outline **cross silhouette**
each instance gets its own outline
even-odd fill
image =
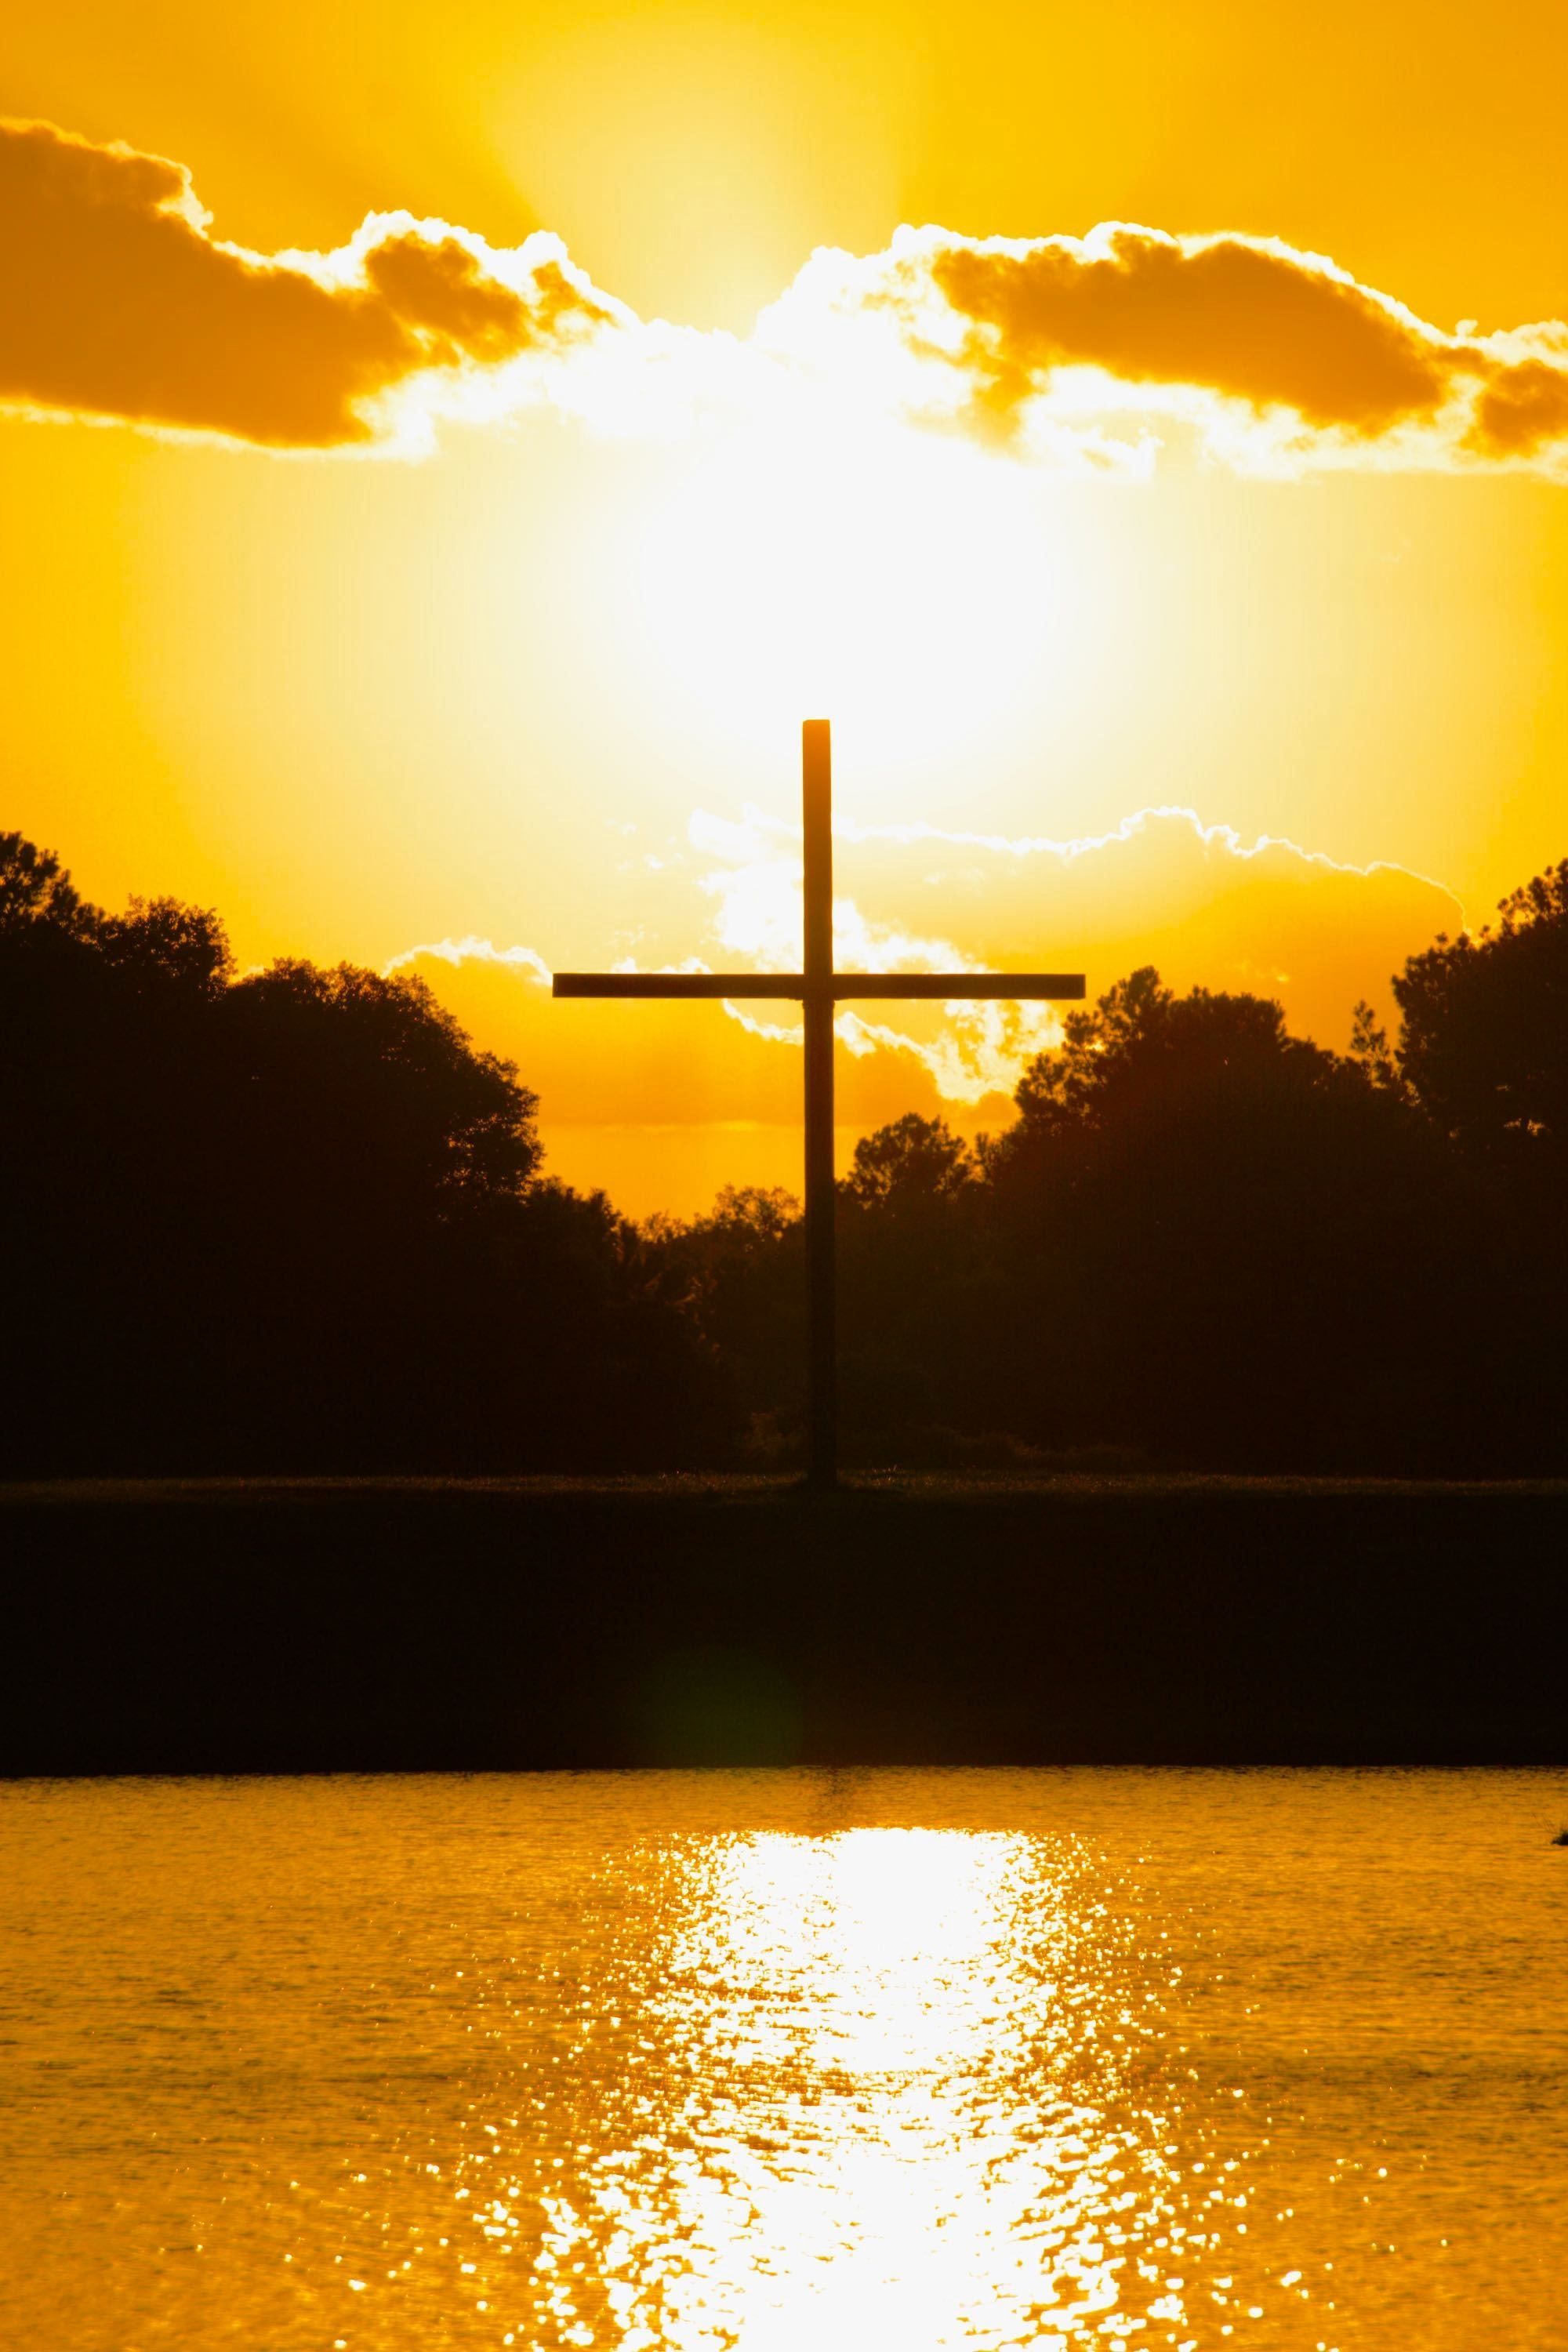
[[[844,1000],[1081,1000],[1085,992],[1084,975],[1061,973],[841,973],[834,969],[830,724],[824,719],[803,722],[804,969],[793,973],[713,973],[556,972],[552,993],[562,998],[788,999],[803,1003],[805,1030],[805,1201],[808,1296],[809,1478],[816,1486],[837,1483],[837,1455],[833,1046],[835,1007]]]

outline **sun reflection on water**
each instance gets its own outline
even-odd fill
[[[0,1791],[0,2295],[11,2352],[1088,2352],[1125,2342],[1187,2352],[1445,2352],[1557,2342],[1567,1888],[1535,1818],[1544,1796],[1531,1776],[1124,1773],[549,1775],[375,1782],[63,1784]]]
[[[1026,1836],[864,1827],[815,1839],[767,1833],[705,1843],[668,1859],[659,1948],[650,1955],[642,2032],[659,2066],[626,2081],[627,2145],[605,2155],[574,2198],[552,2196],[542,2264],[544,2297],[561,2342],[596,2342],[604,2321],[626,2352],[743,2345],[748,2352],[851,2352],[877,2341],[915,2351],[971,2342],[1050,2347],[1139,2333],[1177,2343],[1184,2305],[1164,2265],[1174,2221],[1161,2117],[1129,2102],[1137,2051],[1152,2029],[1119,1990],[1115,1932],[1064,1863]]]

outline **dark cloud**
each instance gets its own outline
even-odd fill
[[[43,124],[0,124],[0,399],[16,404],[215,433],[277,447],[331,448],[368,442],[379,433],[367,405],[417,373],[495,364],[607,316],[550,259],[517,286],[500,276],[479,242],[397,215],[369,222],[346,256],[265,258],[213,239],[183,166],[121,146],[98,147]]]
[[[1313,426],[1374,436],[1405,420],[1431,418],[1448,398],[1456,375],[1479,364],[1470,348],[1438,336],[1393,303],[1289,249],[1228,236],[1191,243],[1129,226],[1085,242],[1053,238],[1018,251],[961,244],[934,254],[931,277],[951,308],[984,331],[967,338],[962,355],[990,402],[1007,407],[1038,389],[1042,378],[1062,366],[1093,365],[1123,383],[1198,386],[1263,407],[1287,406]]]
[[[1554,365],[1545,360],[1533,358],[1495,369],[1477,402],[1466,445],[1486,457],[1528,457],[1568,435],[1568,365]]]

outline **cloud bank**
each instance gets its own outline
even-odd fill
[[[1110,223],[1083,236],[969,239],[937,227],[900,229],[887,251],[865,257],[821,249],[744,340],[647,321],[593,285],[550,234],[502,249],[462,227],[398,213],[373,215],[335,251],[258,254],[216,237],[183,165],[121,145],[98,146],[43,123],[0,123],[0,403],[290,450],[420,449],[441,415],[497,416],[544,403],[623,431],[663,431],[720,410],[754,415],[793,400],[837,402],[999,442],[1035,460],[1146,471],[1163,433],[1190,432],[1211,457],[1247,471],[1291,472],[1321,466],[1473,470],[1503,467],[1568,476],[1568,323],[1551,320],[1489,333],[1442,330],[1322,257],[1243,234],[1189,236]]]
[[[839,832],[835,954],[844,969],[1084,968],[1092,997],[1136,966],[1153,961],[1180,990],[1197,984],[1279,998],[1294,1030],[1342,1048],[1359,997],[1384,998],[1388,976],[1441,931],[1463,928],[1463,909],[1441,886],[1391,864],[1358,868],[1267,836],[1252,843],[1186,809],[1142,810],[1106,835],[1074,841],[1010,840],[914,828]],[[465,938],[409,948],[395,967],[419,971],[486,1045],[516,1056],[552,1124],[664,1125],[743,1121],[793,1125],[799,1118],[798,1018],[786,1004],[553,1003],[546,967],[535,950]],[[1058,1034],[1050,1008],[1003,1004],[904,1006],[892,1002],[840,1012],[839,1118],[846,1125],[876,1126],[912,1108],[1005,1122],[1011,1092],[1027,1059]],[[639,959],[647,969],[671,963],[700,928],[708,968],[792,968],[800,951],[799,842],[790,828],[750,813],[738,822],[694,815],[686,856],[660,866],[668,885],[658,930]]]

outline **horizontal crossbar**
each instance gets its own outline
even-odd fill
[[[719,999],[728,997],[803,998],[805,987],[804,975],[607,972],[558,972],[553,975],[552,994],[557,997]]]
[[[1084,974],[959,972],[955,973],[835,974],[830,984],[834,999],[860,998],[939,1000],[971,998],[1005,1000],[1081,999],[1085,992]]]
[[[1011,1001],[1081,1000],[1085,993],[1085,975],[1063,973],[835,973],[826,982],[808,981],[805,974],[713,973],[556,972],[552,992],[557,998],[777,999],[900,999],[931,1001],[977,999]]]

